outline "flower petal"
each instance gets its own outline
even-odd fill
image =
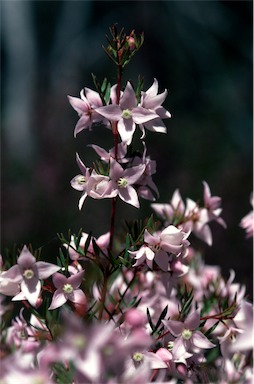
[[[36,260],[35,258],[28,249],[26,245],[25,245],[22,250],[17,260],[17,264],[23,269],[27,269],[32,267],[36,262]]]
[[[137,124],[141,124],[146,122],[150,120],[158,118],[158,116],[155,112],[151,112],[151,111],[146,109],[142,107],[137,107],[132,110],[132,115],[133,121]]]
[[[119,196],[123,201],[136,207],[137,208],[141,207],[140,206],[137,193],[135,189],[130,185],[124,188],[119,188]]]
[[[193,333],[192,338],[193,345],[199,348],[203,349],[207,349],[215,347],[216,345],[209,341],[207,337],[202,334],[200,331],[197,331]]]
[[[64,284],[68,283],[68,278],[64,275],[60,273],[55,273],[52,278],[54,286],[58,289],[62,288],[64,285]]]
[[[184,323],[186,329],[195,330],[197,329],[200,323],[200,313],[197,309],[197,311],[195,311],[188,316]]]
[[[59,266],[46,262],[40,261],[36,263],[37,268],[38,272],[38,275],[40,279],[45,279],[52,275],[61,269],[60,268]]]
[[[26,279],[21,282],[21,290],[23,294],[24,294],[26,298],[32,306],[35,306],[39,296],[41,288],[41,284],[39,280],[35,277],[31,279]]]
[[[109,120],[113,121],[117,121],[121,119],[122,111],[119,105],[115,104],[111,104],[111,105],[100,107],[95,109],[95,111]]]
[[[81,289],[75,289],[69,296],[68,294],[68,299],[72,302],[82,305],[86,304],[86,297],[84,293]]]
[[[58,291],[57,289],[54,293],[50,307],[47,309],[51,310],[55,309],[62,306],[62,305],[66,303],[67,300],[63,292],[59,289]]]
[[[184,328],[184,324],[182,322],[173,320],[162,320],[162,321],[165,326],[173,335],[173,336],[177,337],[177,336],[181,335],[182,332]]]
[[[84,272],[86,271],[83,270],[79,272],[75,274],[74,274],[70,277],[68,279],[68,283],[72,286],[74,290],[78,288],[80,285],[82,281],[84,276]]]

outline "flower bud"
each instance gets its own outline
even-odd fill
[[[126,39],[126,40],[131,51],[135,49],[136,47],[135,39],[131,36],[127,36]]]
[[[133,308],[129,310],[128,311],[125,315],[125,320],[127,324],[133,328],[139,327],[143,327],[146,323],[147,320],[145,314],[141,311],[135,308]]]

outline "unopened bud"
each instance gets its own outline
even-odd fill
[[[126,314],[125,316],[125,320],[128,325],[134,328],[138,327],[142,327],[144,326],[146,322],[146,318],[145,314],[141,311],[135,308],[131,308]]]
[[[131,51],[135,49],[136,47],[135,39],[131,36],[127,36],[126,39],[126,40]]]

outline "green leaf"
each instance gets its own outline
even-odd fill
[[[163,311],[162,311],[160,316],[156,324],[152,333],[152,335],[155,333],[160,326],[162,322],[162,321],[165,317],[167,313],[168,307],[168,305],[166,305],[166,306]]]

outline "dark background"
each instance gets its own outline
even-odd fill
[[[172,119],[166,121],[168,135],[147,132],[148,153],[157,161],[157,173],[154,178],[160,192],[159,202],[167,202],[175,189],[179,188],[183,198],[201,199],[203,194],[202,179],[209,183],[213,195],[220,195],[223,200],[223,216],[228,226],[227,231],[218,225],[212,225],[214,244],[211,248],[199,242],[208,264],[220,264],[226,277],[233,268],[237,274],[236,280],[247,285],[250,295],[252,290],[252,240],[246,240],[244,231],[239,227],[240,219],[252,209],[249,200],[252,189],[252,152],[253,148],[252,125],[252,46],[253,14],[251,1],[40,1],[1,1],[2,123],[2,193],[1,232],[2,254],[15,243],[19,249],[23,243],[31,243],[34,249],[42,247],[45,259],[53,259],[57,253],[56,233],[67,233],[69,228],[77,233],[80,228],[97,236],[109,230],[110,201],[87,200],[81,212],[77,208],[79,193],[70,187],[70,181],[79,171],[74,157],[77,150],[85,164],[90,165],[96,158],[94,152],[85,145],[95,143],[108,149],[113,146],[109,130],[96,128],[92,132],[84,131],[74,139],[73,132],[78,117],[67,101],[67,95],[77,96],[84,86],[94,88],[91,76],[92,71],[102,81],[105,75],[114,84],[116,76],[114,67],[102,49],[111,25],[116,22],[128,32],[135,28],[136,33],[145,32],[145,44],[127,67],[124,80],[131,79],[135,84],[139,74],[145,77],[145,90],[152,84],[154,76],[158,79],[161,92],[167,87],[169,94],[164,105],[172,114]],[[141,199],[140,211],[119,201],[117,220],[119,229],[123,218],[135,219],[151,215],[150,203]]]

